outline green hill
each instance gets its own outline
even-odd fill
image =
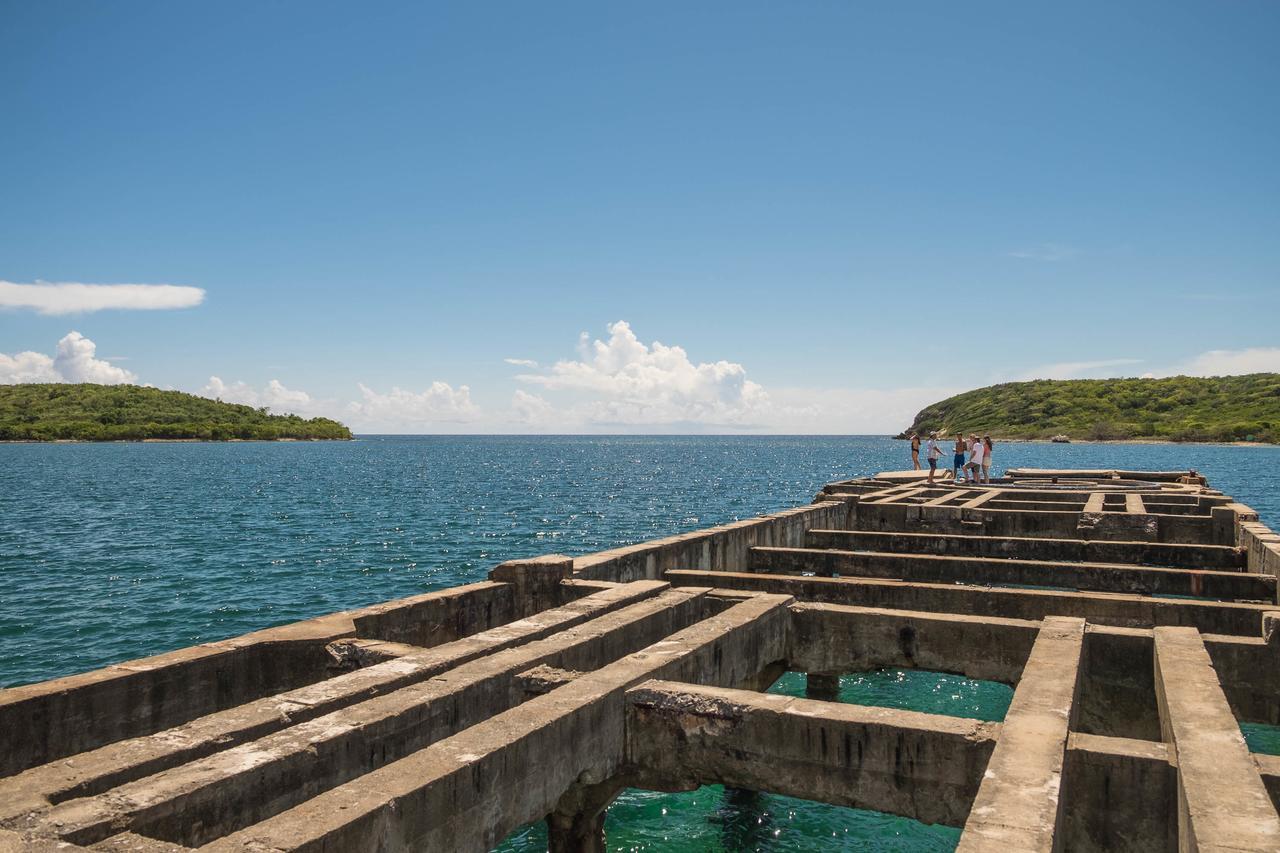
[[[1004,438],[1049,438],[1062,433],[1073,439],[1159,439],[1177,441],[1243,441],[1280,442],[1280,373],[1263,373],[1238,376],[1200,378],[1183,376],[1160,379],[1046,380],[1000,384],[966,392],[926,407],[918,413],[909,431],[977,432]]]
[[[64,384],[0,385],[0,440],[85,440],[200,439],[204,440],[351,439],[349,428],[328,418],[305,419],[292,415],[270,415],[263,409],[225,403],[185,393],[128,385]]]

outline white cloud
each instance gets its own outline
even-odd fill
[[[30,309],[44,315],[56,315],[93,312],[107,309],[156,310],[185,308],[200,305],[206,293],[202,288],[164,284],[127,284],[37,283],[25,284],[0,281],[0,309]]]
[[[1053,243],[1043,243],[1029,247],[1008,252],[1007,255],[1014,258],[1050,262],[1057,262],[1070,259],[1078,255],[1079,251],[1071,247]]]
[[[58,342],[53,367],[65,381],[77,383],[114,384],[135,382],[137,378],[132,372],[116,366],[105,360],[96,358],[96,344],[76,331],[71,331]]]
[[[1103,360],[1063,362],[1048,364],[1031,368],[1014,377],[1014,381],[1042,379],[1110,378],[1120,374],[1114,369],[1142,363],[1142,359],[1130,358],[1117,358]],[[1004,378],[999,381],[1010,381]]]
[[[744,366],[726,361],[693,363],[683,348],[655,342],[649,346],[639,340],[625,320],[608,325],[608,341],[594,340],[584,332],[579,341],[580,360],[559,360],[544,373],[519,375],[521,381],[552,391],[566,391],[591,397],[571,409],[577,416],[595,424],[624,425],[713,425],[745,427],[757,424],[772,408],[767,394],[760,385],[747,378]]]
[[[276,379],[272,379],[261,389],[257,389],[242,381],[238,381],[228,384],[217,376],[211,376],[205,387],[199,392],[201,396],[218,399],[225,402],[247,405],[257,408],[265,406],[275,413],[284,414],[312,415],[317,413],[318,403],[305,391],[289,389]]]
[[[352,421],[372,430],[392,430],[427,427],[439,423],[470,423],[479,419],[481,411],[471,400],[469,387],[463,384],[456,389],[446,382],[435,381],[423,392],[413,392],[394,387],[386,394],[377,392],[360,382],[359,387],[363,399],[349,403],[347,413]]]
[[[71,331],[58,342],[53,357],[32,351],[21,352],[14,355],[0,354],[0,384],[12,384],[26,382],[54,382],[112,384],[136,382],[137,378],[133,373],[96,357],[96,344],[76,331]]]
[[[53,359],[47,355],[31,351],[24,351],[14,355],[0,354],[0,384],[13,384],[29,382],[58,382],[63,381],[53,366]]]
[[[1265,372],[1280,372],[1280,347],[1257,347],[1238,350],[1211,350],[1196,356],[1174,372],[1194,376],[1213,376],[1236,375]]]
[[[511,365],[529,368],[538,368],[538,362],[530,359],[508,358],[504,358],[504,362]]]
[[[770,421],[770,431],[791,434],[895,434],[911,424],[916,414],[926,406],[968,389],[952,387],[911,387],[899,389],[838,388],[834,389],[782,388],[771,391],[771,396],[778,404],[775,417]]]
[[[538,428],[551,427],[564,422],[564,416],[556,411],[550,402],[540,396],[526,392],[522,389],[517,389],[513,394],[511,406],[514,422],[528,426]]]

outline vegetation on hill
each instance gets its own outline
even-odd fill
[[[1111,440],[1152,439],[1179,441],[1243,441],[1280,442],[1280,373],[1262,373],[1249,375],[1203,378],[1182,376],[1159,379],[1046,380],[998,384],[957,395],[920,410],[909,430],[922,434],[935,429],[946,433],[975,432],[1006,438],[1049,438],[1062,433],[1073,439]]]
[[[126,385],[65,384],[0,385],[0,440],[88,440],[199,439],[204,440],[351,439],[349,428],[328,418],[304,419],[294,415],[270,415],[266,409],[222,402],[180,392]]]

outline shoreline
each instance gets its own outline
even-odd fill
[[[1216,441],[1180,441],[1169,439],[1139,438],[1113,439],[1072,439],[1066,442],[1056,442],[1051,439],[1035,438],[1007,438],[992,436],[993,443],[1012,444],[1019,443],[1077,445],[1189,445],[1256,447],[1280,447],[1278,443],[1259,441],[1234,441],[1230,442]],[[908,441],[906,437],[893,436],[893,440]]]
[[[228,439],[219,440],[186,438],[148,438],[144,439],[60,439],[46,440],[24,439],[10,439],[0,440],[0,444],[31,444],[38,445],[61,444],[135,444],[158,443],[196,443],[219,444],[242,443],[283,443],[348,442],[357,439],[329,438]]]

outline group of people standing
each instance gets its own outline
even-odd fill
[[[988,435],[980,437],[975,433],[966,438],[960,433],[956,433],[953,451],[952,480],[960,482],[990,483],[993,449],[992,438]],[[938,434],[935,430],[930,435],[925,447],[929,470],[928,483],[933,485],[939,461],[944,455]],[[923,470],[920,461],[921,440],[919,435],[913,432],[910,436],[912,461],[915,470]]]

